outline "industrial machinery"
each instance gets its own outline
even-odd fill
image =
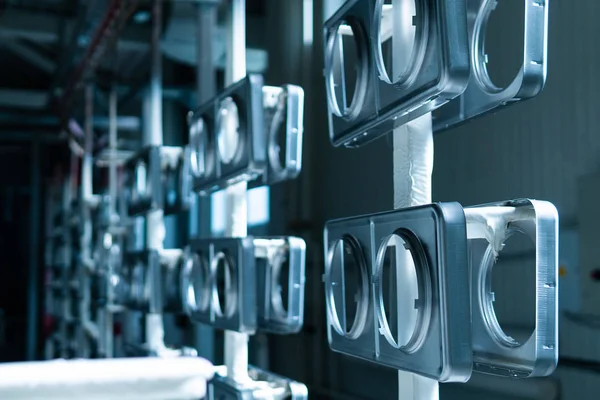
[[[68,106],[79,89],[84,88],[85,126],[79,137],[68,130],[71,155],[68,174],[48,199],[49,221],[45,246],[45,314],[50,320],[44,348],[46,363],[28,364],[41,377],[54,370],[38,387],[51,399],[97,392],[99,397],[194,399],[308,399],[309,385],[249,364],[249,337],[256,335],[295,335],[304,329],[308,258],[315,251],[323,255],[322,282],[324,290],[327,339],[333,351],[398,371],[401,398],[435,399],[439,382],[469,382],[474,372],[512,379],[549,376],[558,363],[558,212],[551,202],[529,199],[516,199],[475,206],[431,200],[432,135],[539,94],[546,82],[549,0],[524,0],[526,33],[522,66],[510,86],[496,87],[488,76],[485,41],[487,22],[498,0],[347,0],[323,25],[324,74],[328,125],[315,132],[327,132],[332,146],[357,148],[391,135],[394,149],[394,211],[331,220],[324,227],[322,248],[310,249],[310,241],[281,232],[248,233],[248,188],[277,186],[299,177],[303,166],[305,89],[293,83],[269,85],[263,75],[246,71],[246,1],[232,0],[225,5],[227,23],[225,81],[222,90],[215,90],[213,69],[198,62],[198,95],[186,111],[187,144],[167,146],[163,137],[160,32],[162,25],[162,0],[153,0],[150,84],[144,100],[143,144],[132,151],[119,150],[117,122],[118,87],[110,89],[108,145],[97,152],[93,130],[95,93],[91,72],[112,42],[105,37],[117,31],[138,2],[115,0],[78,73],[63,95],[61,106]],[[504,331],[496,315],[491,276],[508,239],[534,245],[536,286],[528,288],[535,300],[535,325],[531,333],[521,338]],[[201,357],[207,349],[195,345],[166,343],[165,318],[176,315],[203,335],[202,327],[223,333],[223,365],[215,366]],[[183,216],[196,222],[211,217],[199,204],[217,193],[224,195],[225,232],[190,230],[181,245],[167,246],[166,237],[181,234],[166,220]],[[0,396],[39,396],[19,375],[28,365],[16,365],[7,378],[0,372]],[[196,0],[200,18],[198,40],[210,38],[219,0]],[[198,60],[213,59],[212,46],[197,49]]]
[[[394,187],[396,211],[329,221],[324,230],[325,289],[328,338],[331,350],[399,370],[400,397],[419,399],[437,398],[437,382],[467,382],[473,371],[513,378],[547,376],[556,369],[558,358],[558,212],[551,203],[533,200],[516,200],[466,208],[457,203],[431,203],[431,176],[433,160],[432,133],[470,120],[475,117],[538,94],[544,86],[547,64],[548,1],[525,1],[524,59],[518,74],[507,88],[496,88],[487,72],[486,27],[497,1],[347,1],[324,25],[325,77],[329,116],[329,136],[333,146],[357,147],[392,132],[394,143]],[[533,242],[535,249],[535,286],[527,289],[535,294],[535,328],[523,339],[505,334],[496,317],[490,276],[507,239],[518,236],[520,242]]]

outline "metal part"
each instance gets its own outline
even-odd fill
[[[208,400],[245,400],[276,399],[303,400],[308,399],[308,389],[304,384],[264,371],[253,366],[249,366],[248,374],[251,379],[245,382],[240,382],[227,377],[226,371],[217,371],[212,379],[208,384]]]
[[[180,278],[184,260],[184,251],[177,249],[151,249],[143,251],[127,253],[125,257],[124,265],[116,279],[119,283],[118,296],[120,304],[131,309],[153,313],[172,312],[182,312],[181,300]]]
[[[190,158],[191,150],[189,146],[184,148],[172,146],[170,147],[164,146],[160,148],[161,167],[162,171],[163,200],[162,200],[164,215],[176,214],[180,212],[188,210],[192,202],[191,195],[192,197],[192,181],[190,169]]]
[[[305,259],[306,255],[306,245],[303,239],[292,237],[274,237],[272,238],[254,238],[253,242],[255,249],[257,284],[257,303],[258,329],[263,332],[268,332],[280,334],[297,333],[302,329],[304,318]]]
[[[160,252],[161,270],[162,299],[163,311],[166,312],[179,313],[184,311],[183,305],[181,301],[181,272],[184,266],[185,259],[183,250],[177,249],[165,249]]]
[[[254,333],[257,327],[256,298],[256,281],[254,255],[254,247],[251,238],[222,238],[220,239],[198,239],[190,242],[188,255],[189,259],[185,261],[184,268],[181,275],[182,301],[187,312],[193,321],[209,324],[215,328],[245,333]],[[200,283],[196,281],[199,276],[203,277]]]
[[[157,250],[148,250],[139,252],[125,254],[124,261],[124,270],[126,274],[125,280],[128,284],[129,292],[126,306],[131,309],[152,313],[158,313],[162,311],[162,297],[160,279],[160,257]]]
[[[498,4],[498,0],[468,0],[467,5],[470,48],[471,74],[468,85],[464,93],[459,97],[435,112],[433,122],[435,131],[445,130],[476,117],[536,96],[540,93],[545,84],[547,71],[548,28],[549,0],[523,0],[523,6],[525,7],[523,64],[514,80],[505,88],[499,87],[494,84],[488,74],[488,61],[486,44],[487,26],[488,20]]]
[[[263,79],[258,75],[249,75],[244,79],[230,86],[214,98],[206,103],[190,116],[189,122],[190,126],[191,164],[194,190],[203,195],[242,181],[255,179],[263,172],[266,164],[266,139],[264,133],[264,119],[262,95]]]
[[[301,87],[293,85],[285,85],[281,87],[263,86],[263,103],[266,116],[265,123],[267,142],[267,168],[260,182],[265,185],[273,185],[283,181],[296,178],[300,174],[302,167],[302,152],[304,128],[303,124],[304,110],[304,92]]]
[[[471,252],[470,256],[472,288],[472,313],[474,364],[474,371],[516,378],[524,378],[550,375],[555,369],[558,361],[558,214],[556,209],[550,202],[522,199],[465,208]],[[523,344],[509,336],[502,330],[495,313],[493,304],[494,296],[491,286],[492,272],[497,257],[508,237],[519,234],[527,241],[532,240],[535,247],[535,288],[531,288],[535,293],[535,327],[530,337]],[[476,239],[486,239],[488,246],[477,247],[472,243]]]
[[[471,332],[464,327],[470,325],[470,300],[465,216],[459,203],[437,203],[397,211],[328,222],[324,231],[325,269],[324,279],[327,308],[328,336],[332,350],[391,367],[420,374],[444,382],[465,382],[470,376],[472,367]],[[405,298],[402,305],[399,291],[394,303],[393,287],[389,299],[385,298],[386,268],[393,275],[402,276],[415,282],[415,297]],[[403,335],[389,322],[412,319],[414,327],[409,335]],[[346,293],[346,281],[351,275],[355,267],[359,282],[356,293]],[[413,267],[396,262],[403,248],[412,255]],[[352,297],[356,303],[357,310],[352,324],[346,318]],[[400,310],[406,311],[407,315],[401,315]]]
[[[191,201],[190,149],[174,146],[148,146],[130,158],[125,163],[125,177],[124,188],[121,201],[125,203],[128,216],[142,215],[155,210],[163,210],[165,215],[175,214],[188,209]]]
[[[160,146],[147,146],[127,161],[125,165],[125,171],[124,188],[122,192],[126,206],[128,216],[134,216],[144,214],[153,210],[161,209],[163,205],[163,200],[161,176]]]
[[[306,245],[302,239],[294,237],[247,237],[242,239],[238,238],[206,239],[192,241],[183,258],[181,273],[181,298],[184,310],[193,320],[211,325],[216,328],[251,333],[257,331],[283,334],[296,333],[302,328],[304,315],[304,298]],[[219,268],[224,269],[224,279],[219,279]]]
[[[469,73],[466,0],[451,0],[440,2],[416,1],[415,9],[407,13],[406,7],[388,5],[382,0],[352,0],[345,3],[324,25],[325,60],[325,81],[328,101],[330,138],[334,146],[357,147],[390,132],[397,127],[439,107],[462,93],[467,85]],[[394,66],[394,74],[388,73],[388,66],[384,56],[391,46],[397,46],[396,40],[403,41],[412,34],[412,49],[407,49],[407,63],[401,70]],[[346,84],[354,78],[354,84]]]

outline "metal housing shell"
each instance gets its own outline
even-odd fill
[[[327,307],[328,337],[332,350],[364,359],[379,364],[420,374],[442,382],[465,382],[471,376],[473,357],[470,324],[470,283],[468,265],[465,215],[459,203],[437,203],[433,204],[367,216],[356,217],[328,222],[324,232],[324,247],[326,264],[324,278]],[[387,247],[389,235],[408,232],[414,236],[411,247],[419,249],[422,258],[414,266],[424,271],[425,290],[419,290],[419,300],[423,306],[419,308],[419,314],[423,317],[415,332],[420,338],[420,342],[408,349],[399,348],[390,344],[383,334],[384,327],[381,322],[381,299],[376,295],[382,278],[377,267],[380,261],[381,246]],[[357,329],[341,329],[336,320],[333,290],[336,283],[332,274],[333,250],[339,240],[348,237],[353,238],[363,254],[367,269],[364,301],[358,307],[363,309]]]

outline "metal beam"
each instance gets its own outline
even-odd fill
[[[60,41],[59,29],[61,18],[43,13],[26,12],[8,9],[0,18],[0,39],[27,39],[39,43],[54,44]],[[195,13],[192,4],[176,4],[173,18],[166,23],[166,30],[162,40],[162,51],[168,58],[190,65],[195,65]],[[265,19],[250,16],[247,22],[249,35],[247,52],[248,70],[252,72],[263,72],[268,64],[268,56],[265,50],[266,35],[264,29]],[[131,51],[150,52],[151,32],[149,26],[139,25],[125,27],[118,41],[118,50],[126,52]],[[217,69],[225,69],[226,59],[225,26],[215,26],[215,33],[213,37],[213,61]],[[64,22],[64,30],[70,37],[76,28],[76,22],[74,18]],[[84,47],[85,43],[79,43],[79,47]]]
[[[0,16],[0,39],[27,39],[40,43],[53,44],[60,42],[60,26],[62,18],[44,13],[27,12],[9,9]],[[118,46],[120,50],[129,51],[149,51],[150,29],[142,26],[126,28],[120,37]],[[76,22],[73,18],[65,22],[65,32],[70,36],[74,29]],[[80,43],[79,47],[85,47],[85,43]]]
[[[65,140],[54,132],[40,131],[34,131],[28,130],[26,131],[16,132],[12,131],[8,132],[0,132],[0,146],[7,142],[27,142],[37,140],[41,143],[57,143]]]
[[[14,54],[36,67],[49,74],[55,71],[56,67],[56,63],[51,59],[42,54],[21,40],[17,39],[15,40],[8,40],[3,42],[2,45],[8,49]]]
[[[60,126],[60,120],[57,116],[51,115],[35,115],[12,113],[0,113],[0,126],[5,125],[14,125],[36,127],[56,128]],[[131,131],[136,132],[141,129],[141,125],[140,118],[136,116],[119,116],[117,119],[117,126],[120,131]],[[96,116],[94,119],[94,128],[102,130],[108,130],[109,124],[109,118],[105,116]],[[0,140],[4,135],[0,133]]]
[[[43,91],[12,89],[0,89],[0,106],[16,108],[35,109],[40,109],[45,107],[48,99],[48,94]]]

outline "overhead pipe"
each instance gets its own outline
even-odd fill
[[[111,0],[104,17],[100,23],[90,43],[85,52],[85,55],[76,68],[72,78],[67,85],[60,100],[60,111],[64,120],[66,120],[68,111],[71,105],[75,91],[80,87],[88,75],[95,70],[98,64],[103,58],[106,52],[114,43],[126,23],[137,7],[139,0]]]

